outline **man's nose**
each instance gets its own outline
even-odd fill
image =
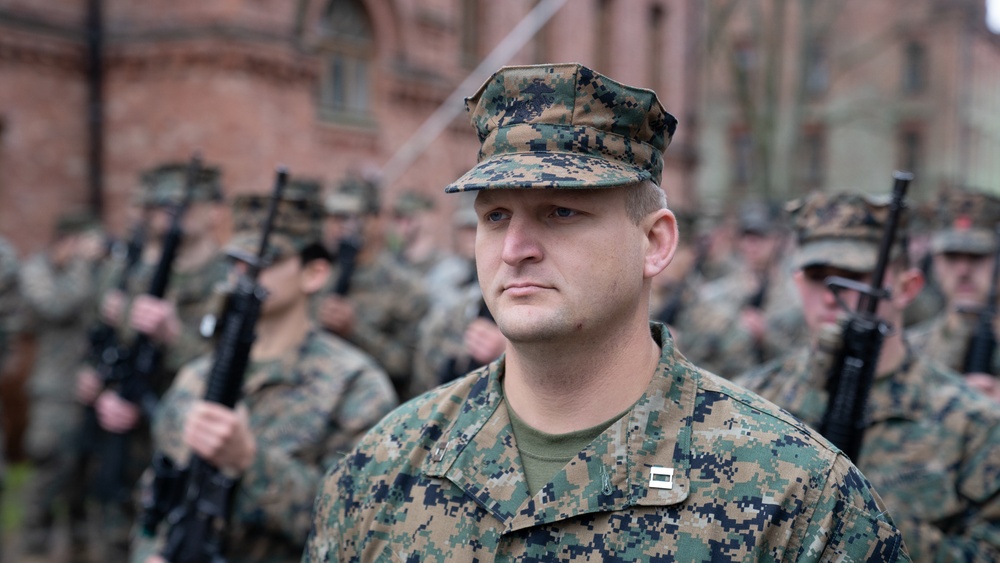
[[[538,240],[538,226],[528,219],[523,217],[513,216],[509,221],[504,235],[502,255],[504,262],[512,265],[528,260],[538,260],[542,254],[541,247]]]

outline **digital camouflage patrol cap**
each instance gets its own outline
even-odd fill
[[[309,245],[321,242],[324,210],[319,200],[321,190],[318,181],[291,178],[286,186],[277,208],[265,260],[266,264],[285,257],[298,254]],[[238,195],[232,204],[233,235],[225,250],[228,255],[239,260],[253,263],[256,259],[272,198],[269,194]]]
[[[817,266],[828,266],[859,273],[867,273],[876,269],[878,250],[890,213],[890,198],[853,194],[829,194],[817,192],[806,197],[789,203],[786,209],[792,215],[798,246],[793,259],[793,268],[801,269]],[[906,211],[904,210],[898,223],[892,256],[898,256],[905,247]]]
[[[378,187],[374,182],[357,178],[347,178],[331,193],[324,199],[324,205],[328,214],[333,215],[378,215],[381,208],[381,200]]]
[[[137,203],[149,207],[176,205],[180,204],[184,196],[187,183],[188,163],[169,163],[147,171],[141,174],[141,187]],[[203,165],[200,169],[192,190],[191,201],[196,202],[221,201],[223,197],[221,185],[221,173],[219,168]]]
[[[964,190],[942,193],[938,198],[934,220],[934,232],[931,238],[931,250],[935,253],[944,253],[991,254],[997,251],[997,236],[995,230],[1000,222],[1000,198],[992,194]]]
[[[662,107],[653,91],[624,85],[579,64],[549,64],[543,65],[502,67],[465,103],[482,144],[475,167],[446,188],[447,193],[500,188],[597,188],[622,186],[649,179],[659,185],[663,166],[662,153],[672,138],[678,121]]]

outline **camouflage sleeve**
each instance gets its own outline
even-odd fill
[[[864,476],[842,455],[838,455],[828,479],[820,494],[813,518],[804,533],[799,561],[863,561],[892,563],[910,561],[902,542],[902,537],[887,513],[882,502]]]
[[[327,439],[320,446],[319,459],[313,463],[292,455],[280,443],[269,447],[259,443],[256,459],[242,477],[234,517],[278,531],[301,545],[306,539],[312,523],[312,508],[324,474],[373,426],[396,405],[395,394],[385,374],[373,368],[356,373],[341,396],[335,399],[340,406],[332,413],[325,414],[330,417]],[[303,411],[302,417],[324,416],[323,413]]]
[[[383,329],[366,322],[360,317],[350,336],[350,341],[374,357],[394,381],[403,382],[411,376],[412,362],[418,338],[417,327],[429,308],[427,297],[421,285],[410,283],[404,290],[388,292],[384,297],[388,301],[392,314],[391,325]]]
[[[91,271],[89,266],[84,260],[73,260],[61,274],[54,271],[45,258],[41,256],[36,256],[25,264],[20,274],[20,285],[22,296],[34,315],[47,321],[60,322],[67,320],[81,312],[82,308],[92,297],[93,292]]]

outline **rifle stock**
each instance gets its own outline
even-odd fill
[[[868,285],[837,277],[827,278],[826,283],[832,290],[843,288],[859,291],[858,308],[851,314],[843,328],[841,352],[834,362],[828,383],[829,400],[819,431],[846,454],[854,463],[858,461],[866,423],[865,408],[883,341],[892,328],[876,316],[878,301],[888,297],[888,291],[883,288],[884,276],[888,267],[899,221],[904,205],[904,199],[912,174],[896,171],[889,215],[880,244],[876,266]]]
[[[143,523],[149,533],[154,530],[164,514],[169,527],[162,557],[171,563],[204,563],[224,561],[225,530],[237,481],[197,455],[193,455],[185,472],[178,474],[172,464],[165,467],[162,493],[167,499],[152,499],[146,506],[154,508],[146,514]],[[248,264],[247,272],[238,278],[230,296],[228,312],[223,318],[204,399],[233,409],[239,398],[255,335],[255,327],[266,292],[257,282],[258,273],[263,267],[277,206],[287,181],[287,170],[280,167],[256,262]],[[182,494],[176,494],[178,479],[184,481]]]

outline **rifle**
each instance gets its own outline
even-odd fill
[[[335,295],[343,297],[348,293],[350,289],[351,279],[355,270],[358,255],[362,246],[360,234],[354,233],[341,238],[338,243],[337,261],[339,268],[339,272],[334,284],[333,291]]]
[[[148,419],[155,411],[157,400],[149,384],[161,362],[162,350],[147,334],[138,333],[128,352],[128,364],[125,369],[117,370],[108,386],[115,387],[121,398],[140,407]],[[160,259],[151,281],[148,294],[156,298],[163,298],[166,292],[173,265],[183,238],[181,223],[185,212],[191,201],[194,188],[201,170],[200,156],[195,155],[188,166],[185,191],[182,201],[174,208],[170,227],[163,241]],[[127,497],[126,470],[131,431],[123,433],[106,433],[104,437],[97,487],[98,496],[105,501],[122,500]]]
[[[853,462],[857,464],[865,426],[865,407],[884,338],[892,328],[875,315],[879,301],[889,297],[889,290],[882,286],[888,266],[900,216],[904,207],[904,196],[913,175],[907,172],[893,173],[894,183],[888,219],[879,247],[875,269],[872,274],[870,285],[834,276],[828,277],[824,282],[835,292],[841,288],[855,290],[860,294],[856,311],[850,315],[843,327],[840,354],[834,361],[828,382],[829,400],[819,431],[846,454]]]
[[[165,513],[169,527],[162,557],[172,563],[224,563],[225,538],[224,531],[231,509],[233,493],[239,480],[227,476],[199,456],[193,454],[189,466],[181,473],[171,463],[163,463],[164,479],[154,485],[154,492],[165,494],[165,499],[152,499],[142,523],[149,533],[154,530]],[[266,291],[257,281],[258,274],[265,265],[268,244],[278,205],[288,177],[287,169],[279,168],[270,206],[256,260],[249,263],[246,273],[238,278],[229,299],[228,313],[224,316],[204,399],[233,409],[240,394],[255,335],[255,327]],[[170,459],[160,454],[160,462]]]
[[[1000,278],[1000,226],[997,226],[996,233],[997,249],[995,253],[990,287],[986,303],[978,312],[976,325],[968,344],[963,364],[963,373],[992,373],[993,358],[997,344],[997,339],[993,329],[993,325],[997,312],[998,286],[998,278]]]
[[[87,361],[97,372],[104,385],[115,378],[114,372],[126,364],[128,348],[122,345],[118,338],[114,327],[99,319],[87,330],[90,346]],[[140,223],[135,226],[127,243],[114,245],[112,249],[113,255],[121,259],[122,269],[115,285],[116,289],[123,292],[127,289],[129,280],[141,256],[145,240],[145,227]],[[93,405],[87,405],[84,410],[84,418],[80,435],[81,454],[84,458],[90,454],[100,435],[100,428]],[[81,459],[80,464],[86,464],[85,459]]]

